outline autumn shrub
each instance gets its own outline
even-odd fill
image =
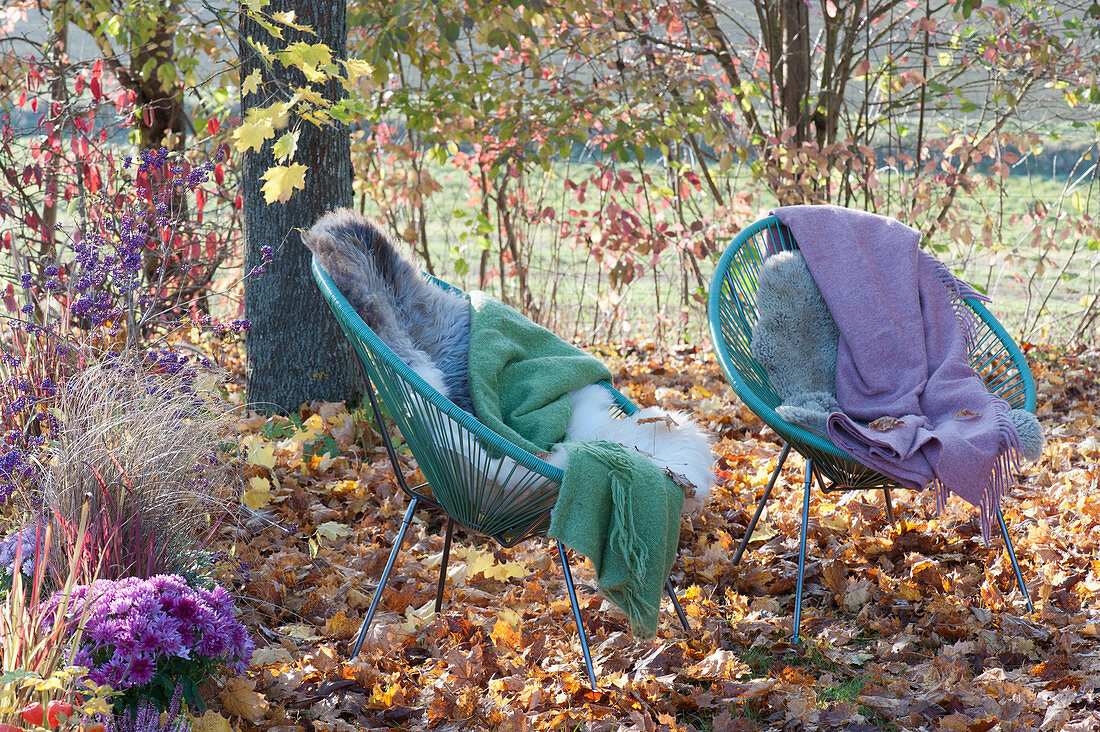
[[[235,618],[229,593],[214,583],[206,543],[232,512],[236,474],[229,439],[233,419],[219,389],[219,373],[207,359],[171,347],[172,335],[181,328],[230,333],[248,327],[244,321],[219,322],[201,306],[179,279],[193,274],[187,219],[201,210],[188,203],[215,170],[214,163],[192,166],[160,149],[123,164],[135,168],[132,197],[86,196],[83,209],[88,224],[54,247],[52,263],[20,277],[18,290],[10,292],[3,324],[11,350],[0,356],[1,400],[4,442],[0,449],[0,491],[18,497],[3,510],[25,524],[0,546],[0,558],[11,563],[11,598],[21,585],[27,549],[41,566],[62,566],[72,557],[69,585],[43,579],[43,597],[25,598],[22,622],[46,620],[58,648],[74,647],[72,661],[85,668],[72,677],[93,687],[107,683],[126,692],[115,704],[135,706],[142,698],[166,709],[178,684],[188,702],[197,700],[197,685],[226,663],[238,670],[249,661],[251,643]],[[47,549],[30,538],[43,528],[56,538]]]
[[[252,645],[243,626],[234,617],[232,600],[226,590],[212,581],[204,545],[229,510],[233,467],[219,451],[232,426],[231,416],[219,394],[203,389],[203,376],[185,360],[156,353],[137,361],[121,356],[92,363],[70,375],[50,408],[56,423],[44,448],[32,502],[40,506],[38,523],[10,537],[13,576],[22,573],[22,547],[29,546],[39,558],[43,550],[30,539],[39,524],[59,537],[47,563],[56,564],[71,554],[71,576],[78,584],[51,596],[39,609],[47,629],[71,628],[79,617],[80,633],[62,632],[60,642],[74,644],[73,663],[87,670],[79,678],[94,686],[108,686],[123,692],[114,703],[120,709],[147,701],[166,709],[177,686],[188,702],[198,702],[198,685],[227,664],[237,671],[248,666]]]
[[[149,210],[165,200],[161,194],[175,184],[177,191],[166,202],[175,219],[170,237],[142,251],[142,274],[161,306],[195,305],[205,313],[207,296],[226,269],[240,265],[239,186],[234,185],[233,170],[224,159],[227,146],[215,153],[220,122],[216,117],[192,121],[204,127],[209,136],[196,138],[184,151],[178,139],[167,143],[178,151],[170,156],[158,140],[151,145],[142,133],[145,148],[136,165],[121,147],[118,132],[128,126],[143,127],[146,119],[167,113],[171,98],[158,100],[133,93],[124,80],[134,81],[111,62],[100,61],[81,63],[32,57],[15,60],[0,50],[0,78],[5,64],[20,64],[16,86],[23,90],[0,99],[0,240],[19,266],[39,277],[52,264],[65,244],[65,230],[58,225],[73,221],[81,231],[109,230],[127,209]],[[206,175],[202,188],[183,189],[189,174]],[[182,115],[171,124],[188,124]],[[5,32],[0,22],[0,41]]]
[[[368,72],[351,87],[365,98],[368,120],[352,139],[360,206],[379,215],[420,254],[430,272],[494,292],[557,332],[612,339],[645,335],[688,340],[705,321],[706,290],[716,257],[731,237],[774,205],[829,203],[878,212],[920,229],[939,258],[998,302],[1013,299],[1009,326],[1031,340],[1059,337],[1094,344],[1100,335],[1097,203],[1100,90],[1100,4],[1031,0],[931,3],[752,2],[697,0],[650,4],[627,0],[586,0],[504,11],[496,4],[432,3],[418,5],[354,2],[348,50]],[[253,135],[272,117],[256,114],[238,127],[238,139]],[[1052,147],[1062,147],[1061,165],[1051,166]],[[415,89],[406,82],[411,68],[417,69]],[[276,113],[283,98],[267,100]]]
[[[171,158],[163,151],[145,151],[136,165],[131,198],[87,197],[85,211],[100,213],[90,217],[91,224],[52,248],[53,262],[20,276],[18,290],[10,289],[4,302],[9,314],[0,317],[0,335],[11,347],[0,354],[0,421],[4,439],[0,447],[0,500],[36,481],[37,463],[33,458],[60,427],[53,406],[71,376],[91,364],[126,353],[128,358],[146,357],[162,370],[187,372],[195,360],[163,347],[167,336],[182,329],[206,329],[220,335],[241,331],[249,326],[243,319],[222,322],[203,311],[210,292],[187,300],[190,290],[172,282],[195,265],[187,253],[199,245],[191,238],[183,238],[186,217],[199,215],[185,203],[192,193],[196,199],[216,166],[212,162],[195,167]]]

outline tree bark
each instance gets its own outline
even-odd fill
[[[131,51],[130,82],[127,86],[137,94],[136,104],[140,110],[137,121],[137,127],[143,149],[156,149],[164,146],[174,150],[183,150],[185,146],[186,125],[188,120],[183,97],[183,85],[181,81],[164,82],[159,78],[157,70],[164,65],[176,64],[173,36],[175,30],[160,24],[144,47]],[[142,79],[141,70],[151,61],[154,69],[147,79]]]
[[[309,254],[299,235],[328,210],[351,206],[353,198],[349,132],[346,126],[335,124],[323,127],[291,117],[288,129],[301,129],[294,161],[308,166],[305,189],[295,193],[286,203],[265,203],[261,190],[263,173],[274,164],[271,150],[275,137],[259,151],[249,151],[244,156],[243,213],[246,248],[246,272],[262,262],[261,248],[266,245],[274,249],[274,259],[263,278],[250,278],[245,287],[245,315],[253,324],[246,337],[247,369],[247,400],[250,406],[265,411],[296,411],[302,403],[317,399],[332,401],[354,399],[363,393],[363,385],[350,346],[311,279]],[[259,68],[263,78],[260,91],[242,100],[242,113],[247,112],[249,100],[266,106],[269,93],[289,97],[289,89],[306,85],[301,73],[276,64],[267,67],[246,42],[249,37],[268,44],[273,51],[296,41],[327,44],[336,58],[346,58],[346,0],[275,0],[263,10],[268,13],[294,11],[298,22],[312,27],[317,37],[283,29],[284,41],[271,38],[265,30],[242,15],[240,34],[241,79]],[[331,101],[345,94],[337,80],[330,79],[321,91]]]

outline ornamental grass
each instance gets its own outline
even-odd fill
[[[76,519],[87,504],[90,518],[85,540],[89,549],[77,578],[82,585],[95,579],[147,578],[174,573],[194,580],[204,571],[202,548],[227,514],[235,467],[219,449],[233,427],[227,407],[217,394],[202,389],[199,374],[184,365],[173,370],[136,359],[122,358],[90,365],[71,377],[56,402],[59,423],[54,440],[49,443],[41,475],[39,501],[62,540],[58,551],[72,544]],[[93,572],[92,561],[100,566]]]

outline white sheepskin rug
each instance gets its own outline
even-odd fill
[[[672,412],[656,407],[642,409],[629,416],[616,418],[612,415],[613,401],[612,394],[600,384],[593,384],[570,393],[574,410],[567,429],[566,439],[572,441],[605,440],[638,450],[659,467],[665,470],[675,482],[685,488],[701,502],[705,502],[714,486],[714,456],[711,450],[709,437],[687,412]],[[556,448],[547,461],[564,469],[566,458],[565,449]]]

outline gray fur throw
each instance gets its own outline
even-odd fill
[[[840,409],[836,399],[835,376],[839,331],[800,253],[785,251],[769,257],[758,272],[757,308],[758,320],[753,330],[750,346],[753,356],[763,368],[782,403],[776,410],[781,419],[828,438],[826,426],[829,414]],[[1012,409],[1008,415],[1019,434],[1022,454],[1026,459],[1037,460],[1042,454],[1044,436],[1035,415],[1023,409]]]
[[[753,330],[750,345],[753,356],[763,368],[782,403],[776,410],[783,419],[822,436],[826,435],[826,422],[829,414],[840,409],[835,396],[836,361],[839,332],[800,252],[784,251],[769,257],[758,272],[757,304],[758,320]]]
[[[302,238],[341,292],[364,321],[396,355],[433,387],[467,412],[474,412],[467,379],[470,321],[470,307],[467,297],[442,289],[428,280],[412,258],[401,253],[385,233],[370,221],[347,208],[325,214]]]

